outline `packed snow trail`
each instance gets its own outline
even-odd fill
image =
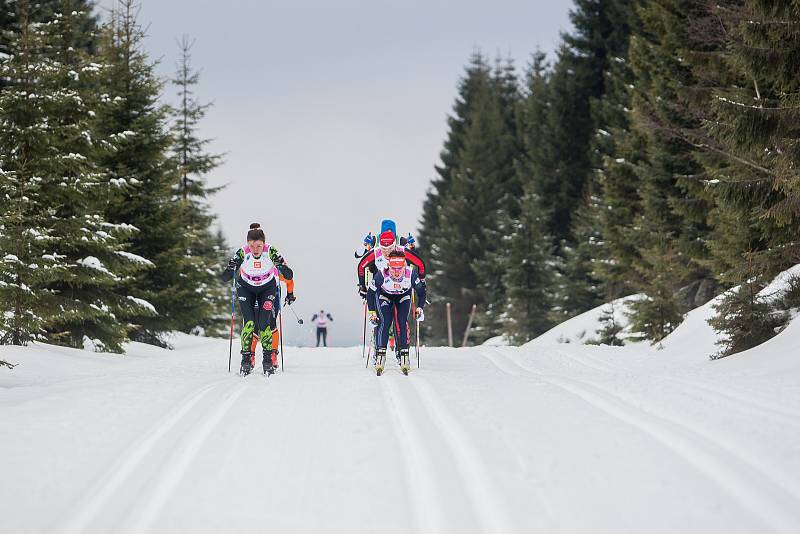
[[[124,358],[46,346],[4,349],[3,357],[21,364],[11,372],[0,373],[0,458],[4,478],[0,490],[0,532],[133,533],[270,531],[288,533],[549,533],[658,532],[800,533],[800,364],[780,352],[717,362],[671,361],[654,353],[572,345],[532,346],[517,348],[426,349],[422,368],[405,378],[390,355],[384,376],[376,377],[356,348],[286,349],[286,371],[267,378],[256,373],[245,378],[227,372],[227,341],[179,336],[173,352],[131,343]]]

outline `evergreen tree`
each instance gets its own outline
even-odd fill
[[[723,337],[716,343],[722,348],[719,352],[710,356],[712,360],[725,357],[754,347],[775,336],[786,320],[784,313],[776,311],[765,296],[761,296],[759,292],[764,286],[762,282],[763,276],[756,279],[752,279],[729,291],[714,307],[716,316],[707,321]]]
[[[523,197],[520,215],[511,221],[505,230],[503,239],[507,242],[504,269],[502,281],[506,298],[506,319],[503,324],[503,332],[515,343],[520,344],[526,342],[547,331],[553,324],[551,313],[553,304],[554,267],[550,240],[543,232],[543,211],[535,194],[529,192]]]
[[[705,265],[709,253],[705,244],[710,231],[707,220],[710,202],[698,177],[704,171],[695,158],[695,148],[680,134],[684,130],[698,127],[698,120],[688,105],[688,89],[697,84],[690,67],[683,59],[683,52],[697,47],[688,34],[690,23],[704,12],[701,2],[690,0],[670,0],[643,4],[638,11],[640,26],[632,37],[630,48],[631,67],[636,79],[632,97],[635,120],[632,127],[641,137],[646,158],[635,166],[640,202],[639,211],[629,231],[637,251],[634,261],[635,284],[647,297],[632,306],[632,329],[644,338],[658,342],[680,323],[681,317],[692,305],[694,298],[680,300],[678,290],[698,280],[712,278]]]
[[[228,252],[228,248],[220,233],[213,234],[211,228],[216,219],[206,200],[220,189],[207,187],[203,177],[221,164],[222,155],[207,153],[207,146],[211,140],[199,138],[198,128],[210,105],[197,102],[193,89],[199,82],[199,72],[192,70],[190,53],[193,44],[185,35],[180,42],[181,54],[176,75],[172,82],[178,88],[179,104],[173,111],[174,164],[179,170],[180,180],[174,193],[184,217],[185,236],[188,240],[188,258],[180,292],[183,310],[180,316],[176,317],[175,327],[180,331],[202,333],[219,336],[226,332],[223,317],[229,306],[227,288],[219,284],[218,275],[220,255]]]
[[[439,218],[443,205],[450,198],[450,189],[453,178],[460,164],[467,124],[471,113],[475,106],[474,100],[478,88],[483,86],[489,71],[486,61],[480,53],[475,52],[470,59],[464,75],[459,83],[458,94],[453,109],[453,113],[447,120],[449,129],[440,158],[442,163],[435,168],[437,176],[433,181],[423,204],[423,211],[418,235],[420,246],[424,252],[428,272],[426,280],[430,288],[429,296],[431,303],[427,310],[423,334],[427,341],[437,343],[444,343],[447,339],[447,329],[445,307],[449,295],[459,295],[460,282],[448,287],[455,277],[444,277],[445,271],[449,266],[441,260],[441,246],[445,239],[442,234],[443,227]],[[459,321],[461,313],[468,314],[468,309],[456,312],[455,316]]]
[[[125,298],[119,290],[126,277],[138,269],[141,261],[124,250],[124,241],[133,229],[105,221],[103,211],[113,192],[108,177],[98,165],[99,154],[108,151],[108,142],[93,134],[94,119],[104,105],[97,96],[95,78],[103,67],[71,45],[87,14],[69,0],[62,1],[63,13],[54,13],[51,23],[33,24],[28,1],[18,3],[19,35],[9,44],[13,53],[2,62],[2,77],[10,82],[0,93],[0,169],[0,192],[6,200],[0,213],[0,251],[4,256],[4,268],[0,273],[0,302],[7,311],[0,326],[4,343],[22,344],[37,339],[81,347],[88,338],[98,349],[120,352],[127,333],[124,317],[143,308],[138,302]]]
[[[491,93],[486,101],[479,99],[467,136],[463,155],[465,162],[473,170],[478,168],[477,160],[482,165],[483,193],[492,210],[480,229],[483,246],[483,255],[474,259],[473,268],[478,282],[479,300],[473,332],[479,340],[495,336],[501,332],[503,324],[507,319],[505,286],[502,282],[507,268],[510,242],[506,238],[514,226],[511,222],[519,218],[522,193],[520,178],[517,173],[517,158],[520,151],[517,110],[521,98],[517,76],[512,62],[497,59],[490,81]],[[469,160],[477,155],[477,159],[471,164]]]
[[[108,215],[114,223],[131,225],[139,230],[132,240],[131,252],[152,262],[155,266],[139,274],[126,284],[125,291],[140,302],[150,303],[159,315],[141,314],[131,319],[132,327],[131,338],[137,341],[165,346],[164,334],[183,325],[185,314],[183,298],[187,298],[191,281],[186,279],[191,270],[192,258],[187,252],[190,246],[184,226],[185,216],[179,204],[173,199],[180,177],[170,153],[173,143],[168,126],[169,108],[159,103],[163,83],[155,75],[153,65],[142,48],[143,32],[136,19],[138,8],[133,0],[120,0],[104,29],[101,52],[109,66],[105,71],[103,90],[113,104],[99,117],[98,124],[103,134],[114,136],[117,149],[102,161],[116,182],[121,185],[123,195],[108,205]]]
[[[549,94],[547,84],[548,68],[544,52],[538,51],[533,55],[525,76],[523,96],[516,107],[519,148],[515,155],[515,171],[519,185],[524,191],[515,214],[509,212],[501,228],[504,241],[503,258],[505,262],[501,279],[506,297],[503,333],[515,343],[522,343],[545,331],[552,325],[551,310],[554,305],[553,285],[555,281],[555,270],[552,240],[545,232],[545,210],[535,192],[535,183],[538,178],[536,160],[543,137],[547,134],[545,120],[549,104]]]
[[[620,314],[616,301],[611,301],[601,310],[601,314],[598,320],[602,326],[596,332],[599,337],[595,339],[588,341],[587,344],[605,345],[612,346],[623,346],[624,342],[620,335],[624,328],[618,321]]]

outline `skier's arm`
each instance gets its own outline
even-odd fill
[[[313,322],[317,319],[318,315],[316,314],[314,314],[311,319],[311,322]]]
[[[284,275],[280,275],[280,280],[284,282],[286,285],[287,293],[294,293],[294,288],[295,284],[293,279],[286,279]]]
[[[327,317],[330,321],[333,321],[333,318],[332,317],[328,312]]]
[[[276,267],[281,275],[287,280],[293,280],[293,273],[292,269],[287,266],[284,260],[275,247],[271,245],[268,252],[268,256],[272,262]]]
[[[222,280],[226,282],[230,281],[241,266],[244,260],[244,251],[240,248],[229,261],[225,269],[222,273]]]
[[[383,277],[382,273],[376,273],[375,277],[371,281],[369,285],[366,300],[369,312],[373,312],[377,310],[376,303],[377,299],[378,289],[383,282]]]
[[[416,306],[420,308],[424,308],[426,301],[426,285],[423,280],[418,277],[416,273],[412,273],[412,286],[416,294]]]
[[[417,268],[417,272],[420,279],[424,285],[424,281],[426,272],[425,263],[416,252],[406,248],[404,251],[405,256],[408,263],[415,266]]]
[[[358,265],[358,282],[360,287],[366,287],[365,276],[365,272],[368,267],[372,270],[374,269],[375,261],[375,252],[376,251],[372,250],[363,257],[360,261]]]

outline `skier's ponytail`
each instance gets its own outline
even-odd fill
[[[250,229],[247,234],[247,241],[265,241],[265,235],[259,223],[253,223],[250,225]]]

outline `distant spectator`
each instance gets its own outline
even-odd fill
[[[318,314],[314,314],[310,321],[315,322],[317,326],[316,333],[316,345],[318,348],[322,338],[323,346],[327,348],[327,329],[328,321],[334,321],[331,315],[322,310]]]

